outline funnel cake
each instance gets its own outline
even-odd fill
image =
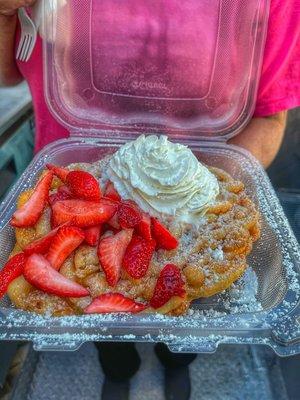
[[[111,294],[119,294],[114,299],[112,311],[155,312],[171,315],[180,315],[185,313],[193,300],[214,295],[230,287],[232,283],[242,276],[247,267],[246,257],[251,251],[253,244],[260,236],[260,215],[254,204],[247,195],[243,183],[234,179],[227,173],[219,168],[207,167],[218,183],[218,192],[214,199],[199,216],[199,224],[194,224],[168,214],[154,215],[157,219],[177,243],[173,249],[159,248],[156,243],[150,253],[150,260],[141,277],[131,273],[124,263],[129,248],[134,241],[133,237],[140,237],[140,231],[135,228],[118,226],[118,221],[103,224],[98,247],[89,245],[84,241],[71,252],[60,266],[59,274],[86,289],[89,295],[78,297],[61,296],[44,291],[37,287],[21,275],[10,283],[7,293],[13,303],[19,308],[29,311],[56,316],[79,314],[86,312],[102,312],[103,308],[99,307],[109,300],[109,307],[112,307]],[[26,250],[26,246],[49,233],[53,227],[53,208],[51,214],[51,205],[47,204],[37,222],[31,227],[16,227],[16,245],[11,256]],[[122,267],[113,286],[109,283],[108,274],[112,272],[107,267],[99,249],[101,242],[111,245],[125,228],[128,240],[124,246]],[[97,181],[106,175],[112,157],[106,158],[91,164],[83,163],[73,164],[68,167],[69,171],[85,171],[94,176]],[[51,182],[50,197],[58,193],[66,183],[56,179]],[[32,189],[21,194],[17,206],[21,208],[32,194]],[[102,192],[105,190],[101,181]],[[139,207],[132,203],[132,207]],[[129,300],[135,303],[130,305]],[[169,292],[171,286],[173,291]]]

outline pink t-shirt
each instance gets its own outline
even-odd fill
[[[300,105],[300,0],[271,0],[271,6],[269,24],[261,77],[259,87],[255,112],[254,116],[258,117],[271,115]],[[47,144],[58,139],[63,138],[68,136],[68,131],[61,125],[56,120],[49,111],[45,102],[43,86],[42,53],[42,41],[39,36],[35,49],[30,59],[27,63],[18,62],[19,69],[24,77],[28,82],[32,94],[36,120],[36,135],[35,150],[38,151]],[[18,42],[20,34],[19,29],[15,40]],[[192,4],[196,0],[190,0]]]

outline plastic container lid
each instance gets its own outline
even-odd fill
[[[83,132],[99,136],[104,129],[141,132],[164,132],[175,137],[230,138],[245,126],[253,113],[266,33],[269,0],[170,0],[145,1],[137,0],[119,1],[103,0],[99,1],[87,0],[47,0],[44,14],[45,54],[45,88],[47,101],[56,118],[73,133]]]

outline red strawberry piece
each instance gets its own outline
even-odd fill
[[[134,203],[127,201],[123,201],[125,202],[120,203],[117,214],[120,226],[124,229],[133,228],[139,224],[142,219],[142,215],[141,212],[138,207]]]
[[[130,205],[134,208],[137,209],[142,215],[142,211],[141,210],[135,201],[130,199],[125,199],[127,200],[123,200],[122,203],[124,203],[128,205]]]
[[[84,171],[70,171],[66,179],[66,183],[75,197],[80,199],[92,201],[99,201],[101,197],[101,192],[99,184],[95,177],[89,173]]]
[[[62,192],[63,193],[57,192],[50,195],[49,198],[49,203],[51,206],[58,201],[60,201],[67,200],[71,198],[70,196]]]
[[[142,218],[140,222],[137,226],[136,229],[137,233],[145,239],[149,241],[153,240],[152,239],[151,226],[151,219],[149,215],[143,212],[142,214]]]
[[[117,230],[120,230],[120,226],[119,222],[118,213],[115,213],[113,217],[108,221],[108,224],[112,227]]]
[[[18,277],[23,274],[24,267],[27,260],[27,256],[23,253],[19,253],[9,259],[7,263],[5,264],[0,272],[0,299],[3,297],[7,290],[9,285],[12,281]]]
[[[146,275],[149,266],[155,247],[155,240],[148,241],[138,235],[134,235],[131,241],[126,250],[123,261],[123,266],[129,275],[135,279],[139,279]]]
[[[145,304],[139,303],[131,299],[126,297],[119,293],[107,293],[101,295],[93,300],[91,304],[85,309],[85,313],[89,314],[94,313],[114,313],[119,312],[134,313],[138,313],[146,309],[147,307]]]
[[[35,287],[47,293],[56,295],[62,297],[84,297],[89,295],[89,291],[85,288],[77,283],[68,279],[52,268],[51,264],[47,261],[45,257],[41,255],[33,254],[28,259],[25,265],[24,270],[24,276],[27,281]]]
[[[98,225],[108,221],[113,216],[117,209],[118,204],[109,199],[102,198],[99,202],[94,202],[83,200],[78,200],[74,199],[56,202],[52,207],[53,215],[53,222],[58,225],[68,222],[72,223],[72,225],[80,227],[88,227]]]
[[[71,197],[73,197],[73,195],[71,191],[68,187],[67,185],[64,185],[60,186],[57,190],[58,192],[63,193],[70,196]]]
[[[133,231],[131,230],[124,230],[114,235],[106,237],[100,241],[98,248],[98,256],[101,266],[105,273],[107,282],[111,286],[115,286],[119,280],[122,265],[122,261],[127,247],[131,240]]]
[[[49,198],[49,202],[51,206],[56,202],[59,201],[67,200],[73,198],[72,192],[70,190],[67,186],[62,186],[58,188],[57,192],[50,195]]]
[[[54,210],[50,209],[50,221],[51,229],[54,229],[60,226],[57,222],[56,224],[56,222],[53,215],[53,211]],[[70,223],[65,223],[68,224]],[[63,225],[62,223],[61,225]]]
[[[113,200],[117,201],[121,201],[121,197],[120,196],[116,190],[112,182],[108,181],[105,188],[104,196]]]
[[[85,240],[89,246],[95,246],[98,244],[102,228],[101,225],[97,225],[99,226],[96,226],[85,229]]]
[[[66,182],[67,175],[68,175],[70,171],[64,168],[51,164],[46,164],[47,169],[53,172],[62,182]]]
[[[171,250],[177,248],[178,244],[179,244],[177,238],[174,237],[168,230],[158,219],[154,218],[152,218],[152,230],[153,236],[157,243],[157,247],[162,249]]]
[[[34,253],[43,254],[45,254],[49,248],[55,235],[56,235],[59,228],[58,228],[51,230],[48,234],[34,241],[27,245],[24,249],[24,253],[28,256]]]
[[[179,268],[173,264],[167,264],[161,271],[154,290],[154,293],[150,302],[151,307],[156,309],[161,307],[166,303],[174,296],[184,297],[185,293],[184,284]]]
[[[46,258],[54,269],[59,270],[61,266],[69,255],[82,243],[85,238],[84,232],[80,229],[76,227],[68,226],[63,227],[59,228],[58,232],[53,239]]]
[[[63,185],[58,188],[57,192],[50,195],[49,198],[49,203],[51,207],[58,201],[73,199],[73,196],[70,190],[67,186]],[[50,218],[51,228],[53,229],[59,226],[54,220],[52,209],[51,208],[51,213]]]
[[[50,188],[53,176],[53,173],[49,171],[37,184],[32,195],[26,203],[19,209],[14,213],[11,221],[11,225],[15,227],[29,227],[34,226],[39,219],[47,202]]]

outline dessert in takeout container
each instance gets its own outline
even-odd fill
[[[15,229],[16,243],[9,259],[0,273],[0,293],[7,293],[12,303],[21,309],[55,316],[97,313],[121,312],[126,313],[158,313],[170,315],[181,315],[187,312],[193,300],[214,295],[227,289],[244,273],[247,266],[246,256],[251,252],[253,243],[260,237],[260,216],[254,204],[246,194],[243,183],[234,179],[222,169],[204,166],[185,145],[169,142],[166,136],[141,135],[134,141],[124,144],[112,156],[108,156],[95,163],[75,163],[65,168],[47,164],[47,168],[34,188],[21,193],[10,223]]]
[[[283,355],[299,352],[299,247],[292,233],[264,170],[250,154],[227,143],[228,138],[236,134],[247,124],[253,111],[266,32],[268,1],[219,1],[194,3],[189,1],[121,2],[75,0],[71,2],[56,1],[44,17],[44,64],[46,100],[55,117],[70,130],[70,139],[54,142],[38,154],[2,204],[0,229],[1,265],[5,264],[10,254],[16,276],[23,272],[8,288],[9,296],[19,309],[13,306],[8,297],[1,300],[0,339],[33,340],[36,349],[75,349],[86,341],[103,340],[164,341],[174,351],[214,352],[219,343],[265,343]],[[105,312],[118,310],[118,315]]]

